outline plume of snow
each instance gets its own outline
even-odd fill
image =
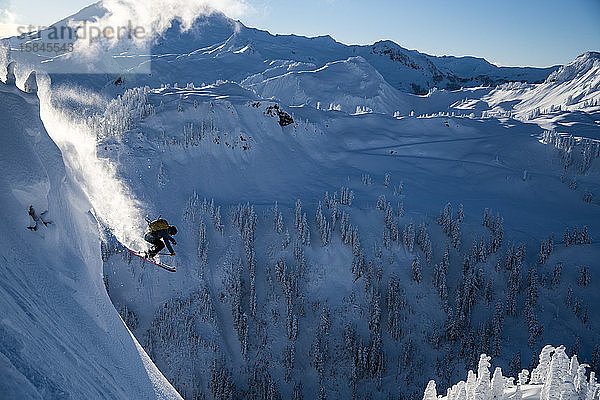
[[[17,34],[17,30],[19,26],[17,23],[17,15],[11,11],[8,7],[0,7],[0,38],[12,36]]]
[[[115,37],[120,27],[133,27],[139,33],[126,38],[139,48],[143,48],[150,40],[166,31],[175,19],[181,21],[181,29],[185,31],[189,29],[197,18],[202,15],[208,15],[214,12],[221,12],[232,18],[238,18],[251,10],[245,0],[189,0],[185,1],[177,0],[103,0],[98,6],[106,10],[104,14],[92,21],[86,21],[85,29],[89,35],[89,31],[102,32],[108,28]],[[95,57],[108,47],[115,47],[120,41],[101,37],[100,40],[77,40],[75,46],[79,54]],[[81,21],[71,21],[70,25],[74,28],[81,26]]]
[[[40,115],[49,134],[61,149],[67,167],[70,171],[72,177],[82,189],[87,196],[93,208],[93,212],[97,219],[107,226],[119,241],[127,247],[135,250],[144,248],[146,244],[143,239],[144,232],[146,227],[144,220],[143,205],[132,194],[126,183],[119,179],[115,165],[108,160],[97,157],[96,148],[97,144],[96,135],[84,121],[77,120],[75,116],[69,115],[53,105],[49,89],[49,80],[47,76],[39,80]],[[74,94],[66,89],[64,96],[69,97]]]

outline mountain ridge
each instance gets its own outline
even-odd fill
[[[217,68],[219,78],[240,81],[247,78],[230,63],[243,63],[250,74],[259,73],[265,61],[288,60],[314,63],[319,67],[331,62],[361,56],[375,68],[393,88],[409,93],[424,94],[434,87],[446,89],[486,85],[495,85],[512,81],[519,81],[533,83],[543,81],[560,66],[543,68],[529,67],[498,67],[479,57],[467,56],[434,56],[405,48],[390,40],[380,40],[368,45],[348,45],[337,41],[329,35],[310,37],[292,34],[285,35],[275,34],[256,28],[248,27],[238,20],[231,19],[221,12],[216,11],[197,16],[188,30],[181,30],[182,19],[174,18],[169,27],[151,39],[152,68],[156,68],[154,75],[164,76],[164,72],[175,67],[180,77],[184,75],[174,59],[164,55],[193,56],[200,69],[206,71]],[[53,26],[66,25],[68,21],[97,20],[106,14],[101,2],[97,2],[54,24]],[[38,69],[51,70],[57,62],[55,73],[61,72],[60,58],[46,59],[42,65],[33,57],[21,54],[20,58],[25,58]],[[192,81],[205,81],[209,83],[216,81],[217,74],[196,72]],[[212,53],[199,57],[199,49],[218,45],[224,46],[212,57]],[[12,44],[13,52],[17,48],[15,38],[2,40]],[[134,66],[129,73],[144,72],[138,67]],[[227,61],[216,65],[215,56]],[[124,54],[136,54],[135,49],[125,50]],[[253,51],[239,51],[247,47]]]

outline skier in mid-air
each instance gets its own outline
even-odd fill
[[[166,246],[172,256],[176,255],[170,243],[174,245],[178,244],[172,236],[177,233],[177,228],[174,226],[170,226],[167,221],[159,217],[157,220],[151,222],[147,219],[149,230],[144,237],[145,240],[153,245],[153,246],[146,251],[145,254],[147,258],[153,258]]]

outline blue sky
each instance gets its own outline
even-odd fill
[[[381,39],[391,39],[405,47],[436,55],[473,55],[501,65],[521,65],[544,66],[567,63],[583,52],[590,50],[600,51],[600,0],[501,0],[497,1],[475,0],[424,0],[420,1],[388,0],[306,0],[300,1],[244,0],[250,7],[249,11],[238,18],[246,25],[268,30],[273,33],[292,33],[304,35],[318,35],[327,34],[344,43],[368,44]],[[0,9],[10,10],[18,24],[47,25],[73,13],[92,2],[91,0],[62,0],[58,2],[43,0],[0,0]]]

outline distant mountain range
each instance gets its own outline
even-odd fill
[[[524,67],[498,67],[481,58],[471,57],[433,56],[404,48],[392,41],[379,41],[371,45],[345,45],[328,36],[308,37],[293,35],[274,35],[264,30],[246,27],[243,23],[229,18],[218,11],[197,18],[189,30],[181,32],[181,22],[175,19],[170,28],[154,39],[149,50],[152,55],[151,74],[134,78],[151,84],[162,83],[212,83],[219,79],[231,80],[239,82],[251,75],[262,73],[272,68],[273,63],[280,65],[292,65],[291,69],[318,69],[330,63],[355,57],[360,57],[372,66],[392,88],[409,93],[424,94],[434,87],[451,90],[482,85],[496,85],[513,81],[541,83],[560,66],[544,68]],[[35,64],[50,72],[64,73],[63,61],[68,60],[71,71],[79,73],[100,71],[118,55],[122,59],[130,56],[133,60],[142,53],[127,42],[107,50],[107,56],[99,60],[80,60],[81,68],[73,71],[74,57],[53,57],[42,54],[20,54],[17,38],[2,40],[13,49],[9,56]],[[96,3],[56,23],[54,27],[66,26],[71,21],[92,21],[105,15],[106,11],[100,3]],[[132,70],[123,70],[123,74],[141,72],[147,67],[145,58],[139,65],[128,65]],[[42,32],[41,42],[47,41],[50,30]]]

